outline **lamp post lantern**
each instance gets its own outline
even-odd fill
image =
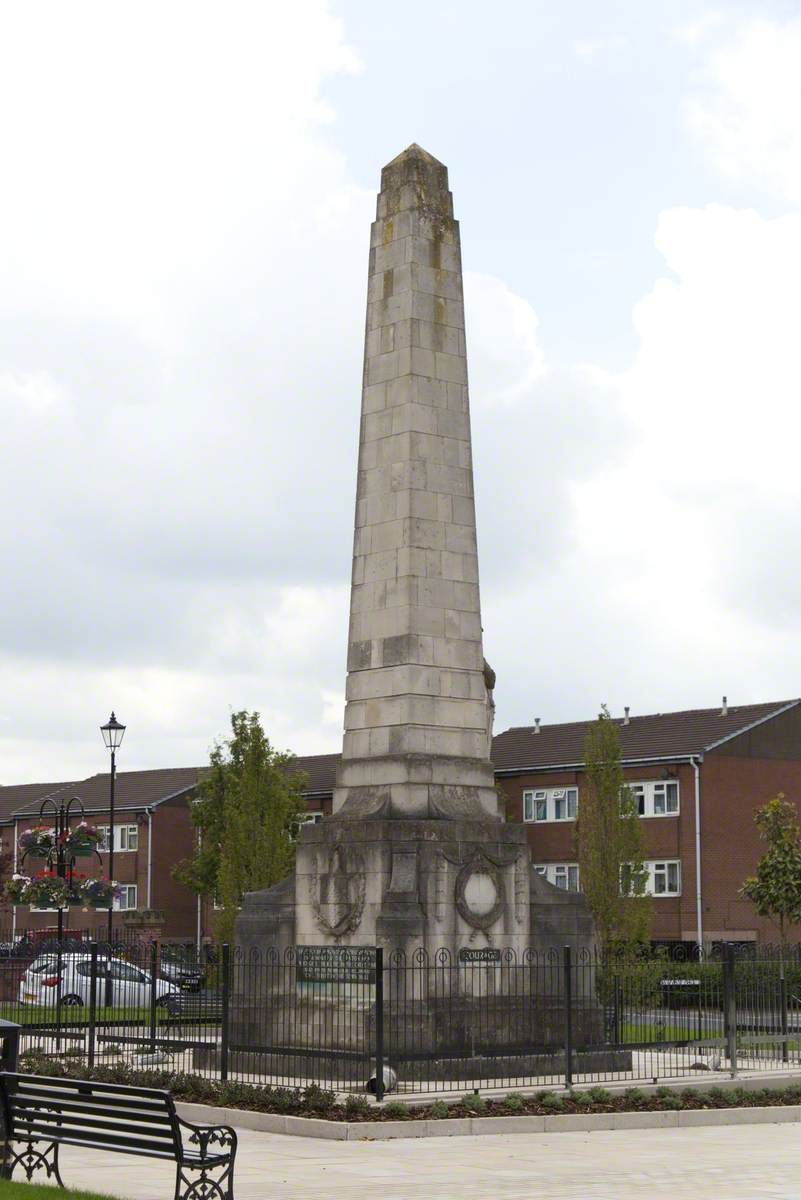
[[[115,792],[115,759],[116,751],[121,744],[127,726],[118,722],[113,711],[108,722],[100,727],[104,742],[111,755],[110,786],[108,862],[108,875],[109,881],[113,882],[114,874],[114,814]],[[112,938],[113,900],[108,912],[108,953],[111,953]]]

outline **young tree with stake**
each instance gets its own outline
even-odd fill
[[[259,714],[242,711],[231,714],[232,735],[226,742],[216,744],[210,755],[210,769],[199,784],[197,798],[192,807],[192,819],[199,835],[195,856],[176,865],[172,874],[202,897],[214,898],[219,907],[215,921],[215,932],[220,941],[232,941],[236,916],[244,893],[278,884],[293,868],[297,831],[305,811],[303,796],[306,776],[292,769],[295,756],[274,750],[261,725]]]
[[[782,949],[786,946],[788,926],[801,922],[801,839],[795,806],[785,799],[784,793],[779,793],[775,798],[756,810],[755,819],[761,838],[767,843],[767,851],[758,863],[755,874],[746,879],[739,892],[754,904],[759,915],[771,919],[778,927]]]
[[[581,890],[586,896],[595,920],[602,954],[607,958],[611,953],[629,950],[647,939],[650,925],[650,898],[645,895],[646,873],[644,862],[641,826],[635,799],[625,784],[620,759],[620,746],[617,726],[604,705],[597,721],[589,727],[584,744],[585,784],[580,793],[575,835]]]

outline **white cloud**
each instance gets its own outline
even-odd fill
[[[801,18],[783,22],[760,20],[743,27],[734,38],[712,53],[701,75],[702,89],[687,105],[690,124],[703,148],[722,172],[734,179],[761,186],[780,199],[795,205],[801,204]]]
[[[8,567],[0,600],[0,781],[85,774],[106,763],[96,728],[112,705],[130,726],[123,756],[128,767],[198,762],[225,725],[229,706],[260,708],[274,743],[310,754],[338,748],[341,723],[367,235],[373,202],[322,133],[335,116],[320,94],[328,80],[359,65],[324,4],[270,5],[194,5],[31,4],[15,10],[0,47],[0,142],[13,185],[0,192],[0,221],[16,234],[0,247],[0,505],[0,555]],[[523,295],[486,273],[465,279],[486,650],[498,673],[499,723],[584,716],[603,701],[637,710],[793,694],[801,639],[796,566],[801,548],[797,339],[801,261],[801,147],[789,110],[796,103],[799,22],[752,25],[711,53],[689,110],[693,135],[727,176],[762,188],[792,210],[778,217],[721,203],[664,210],[654,232],[665,270],[634,308],[637,356],[617,377],[585,363],[556,371],[544,354],[533,286]]]

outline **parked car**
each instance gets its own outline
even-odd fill
[[[184,991],[199,991],[205,979],[204,969],[193,962],[180,956],[163,950],[159,968],[161,977],[171,982]]]
[[[99,1006],[106,1005],[106,980],[111,978],[111,1006],[117,1008],[145,1008],[149,1006],[151,995],[151,979],[149,974],[132,964],[119,959],[103,957],[97,960],[97,1002]],[[51,954],[38,957],[27,969],[20,982],[19,1000],[21,1004],[55,1006],[59,979],[58,970],[58,956]],[[81,1006],[89,1003],[91,994],[91,959],[86,953],[64,951],[61,957],[61,1003],[65,1006]],[[172,983],[159,979],[155,1003],[164,1006],[172,995],[179,994],[179,989]]]

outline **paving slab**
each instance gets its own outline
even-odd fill
[[[488,1134],[479,1138],[437,1138],[365,1142],[331,1141],[241,1130],[236,1176],[236,1200],[364,1200],[364,1196],[378,1196],[383,1200],[584,1200],[708,1200],[711,1194],[722,1200],[801,1200],[801,1144],[795,1124],[774,1124],[547,1133],[529,1137],[518,1134]],[[126,1200],[173,1200],[174,1173],[169,1164],[68,1147],[62,1149],[62,1173],[68,1185],[111,1193]]]

